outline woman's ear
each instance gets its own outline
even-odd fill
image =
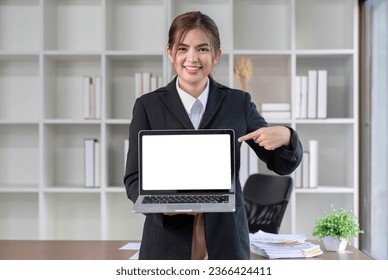
[[[222,51],[220,47],[217,52],[216,52],[214,57],[213,64],[215,64],[220,60],[222,53]]]
[[[168,47],[167,46],[166,51],[167,55],[169,60],[170,60],[171,63],[175,62],[174,61],[172,54],[172,50]]]

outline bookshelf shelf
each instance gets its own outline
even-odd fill
[[[355,50],[351,49],[305,49],[303,50],[295,50],[295,54],[299,56],[324,56],[322,57],[329,56],[353,55]]]
[[[121,124],[128,125],[129,122],[130,124],[131,119],[106,119],[106,121],[105,121],[107,125],[117,125]]]
[[[316,188],[299,188],[295,189],[296,192],[301,194],[305,193],[310,194],[316,194],[318,195],[324,193],[328,194],[339,193],[343,193],[352,194],[354,193],[354,189],[351,187],[347,187],[327,186],[319,186]]]
[[[66,193],[70,194],[81,193],[100,193],[101,190],[98,188],[86,188],[80,185],[81,186],[71,186],[73,187],[65,186],[54,186],[48,187],[43,189],[43,192],[47,194],[50,193]]]
[[[311,139],[319,140],[320,164],[318,188],[313,189],[295,188],[281,230],[286,233],[311,232],[315,219],[332,204],[358,212],[358,35],[357,0],[334,1],[312,0],[198,0],[30,0],[0,1],[0,56],[0,239],[120,239],[137,240],[141,238],[143,216],[131,213],[131,202],[127,199],[122,181],[124,170],[124,146],[135,100],[135,73],[148,72],[162,78],[163,84],[169,82],[174,74],[165,53],[169,25],[175,16],[190,10],[199,10],[211,16],[220,27],[223,55],[213,71],[217,82],[236,88],[241,87],[239,79],[233,73],[234,62],[243,57],[251,59],[254,67],[248,90],[257,106],[266,102],[290,103],[291,107],[291,118],[268,119],[270,125],[286,125],[296,129],[306,150]],[[296,76],[318,69],[328,70],[328,94],[327,119],[298,119],[295,113],[296,95],[295,90]],[[101,145],[101,188],[84,188],[84,138],[97,138]],[[83,76],[101,76],[101,119],[84,119]],[[247,151],[242,154],[241,182],[252,172],[270,172]]]
[[[108,186],[105,190],[106,193],[125,193],[125,188],[122,186],[116,185],[118,186]]]
[[[38,193],[39,191],[38,185],[33,185],[29,186],[0,186],[0,193]]]
[[[326,119],[296,119],[295,122],[297,125],[300,124],[346,124],[355,125],[355,119],[351,118],[328,118]]]

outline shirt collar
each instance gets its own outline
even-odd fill
[[[176,88],[182,102],[187,113],[189,114],[192,106],[196,100],[195,98],[180,88],[178,82],[179,76],[176,81]],[[207,83],[206,87],[203,92],[202,92],[198,98],[201,102],[203,106],[203,108],[206,108],[209,92],[209,78],[207,78]]]

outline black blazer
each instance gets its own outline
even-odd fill
[[[238,138],[261,127],[269,126],[257,110],[248,93],[221,85],[210,78],[209,95],[206,108],[202,119],[199,128],[204,129],[216,128],[221,129],[234,129],[236,137],[236,168],[237,173],[236,192],[236,211],[232,213],[205,213],[205,234],[209,259],[250,259],[248,230],[239,176],[241,143],[237,142]],[[138,182],[138,142],[137,135],[140,130],[175,129],[193,129],[193,126],[176,90],[176,78],[166,86],[142,96],[136,100],[133,110],[133,118],[129,127],[129,148],[127,156],[127,163],[124,181],[128,198],[134,202],[137,198],[139,193]],[[182,215],[168,216],[160,214],[147,214],[144,226],[139,259],[190,259],[193,225],[193,215]],[[261,160],[265,162],[269,169],[279,174],[288,174],[294,171],[301,161],[303,152],[301,144],[295,131],[290,128],[292,135],[290,147],[282,147],[272,151],[268,151],[251,141],[246,141]]]

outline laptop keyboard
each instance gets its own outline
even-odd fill
[[[142,203],[145,204],[178,203],[228,203],[229,201],[229,196],[227,195],[175,195],[173,196],[145,196]]]

